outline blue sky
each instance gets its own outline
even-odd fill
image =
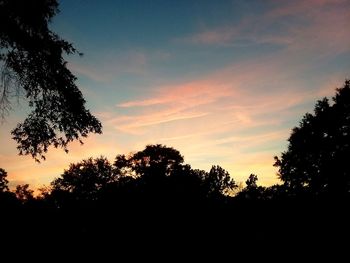
[[[78,1],[64,0],[60,2],[60,12],[53,20],[51,28],[64,38],[74,43],[84,56],[68,56],[69,67],[78,78],[78,83],[92,112],[101,119],[104,129],[104,134],[89,136],[83,146],[73,143],[67,155],[62,150],[50,149],[45,162],[37,164],[29,157],[17,156],[16,146],[10,138],[9,132],[22,117],[26,110],[25,103],[13,111],[1,128],[0,166],[8,171],[12,184],[29,183],[34,186],[46,184],[63,172],[71,162],[76,162],[88,157],[106,156],[112,161],[117,154],[141,150],[149,143],[161,143],[178,149],[185,157],[185,161],[194,167],[208,170],[211,165],[217,164],[228,170],[237,181],[244,181],[252,173],[257,173],[260,184],[269,185],[276,183],[276,170],[273,166],[273,157],[285,149],[291,129],[296,126],[304,113],[311,111],[317,99],[334,94],[335,88],[341,86],[345,79],[350,77],[350,36],[348,28],[350,21],[350,2],[345,0],[267,1]]]

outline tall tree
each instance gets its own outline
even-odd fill
[[[0,0],[0,64],[1,68],[0,83],[0,109],[2,113],[9,109],[12,95],[19,96],[23,94],[32,110],[28,117],[12,131],[13,138],[18,144],[19,155],[30,155],[37,160],[44,159],[49,146],[62,147],[66,152],[68,143],[76,139],[82,142],[81,138],[87,136],[90,132],[101,133],[101,124],[85,107],[85,101],[81,92],[75,84],[76,78],[67,67],[67,62],[62,56],[77,53],[73,45],[60,37],[49,29],[48,25],[53,17],[59,12],[57,0]]]
[[[331,195],[343,195],[349,193],[350,189],[350,166],[348,162],[350,154],[350,81],[346,80],[342,88],[337,89],[335,97],[333,97],[333,104],[330,104],[327,98],[319,101],[315,104],[314,114],[307,113],[303,118],[298,127],[294,128],[290,137],[287,151],[282,153],[281,158],[275,157],[275,166],[279,167],[279,177],[291,192],[297,193],[306,191],[316,195],[330,194]]]

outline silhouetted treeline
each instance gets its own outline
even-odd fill
[[[280,250],[296,249],[294,253],[310,249],[310,245],[326,250],[331,243],[336,244],[348,238],[350,175],[349,171],[350,115],[350,82],[346,81],[343,88],[338,89],[332,105],[325,99],[317,103],[314,114],[306,114],[299,126],[292,130],[287,151],[283,153],[280,159],[276,157],[281,183],[268,187],[258,186],[258,175],[250,174],[243,187],[236,183],[226,170],[219,166],[214,166],[208,171],[196,169],[185,163],[182,155],[176,149],[162,145],[148,145],[144,150],[128,155],[118,155],[112,164],[105,157],[90,158],[71,165],[35,198],[28,184],[17,186],[13,192],[9,190],[6,170],[0,168],[0,207],[2,214],[3,236],[13,243],[20,236],[28,236],[40,243],[52,242],[63,239],[68,250],[77,244],[96,247],[115,246],[120,253],[127,247],[150,247],[152,243],[155,249],[183,252],[186,248],[192,251],[194,244],[200,248],[201,253],[209,253],[212,248],[248,247],[255,244]]]

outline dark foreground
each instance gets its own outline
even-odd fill
[[[348,202],[291,200],[277,201],[240,201],[234,200],[225,204],[211,203],[191,205],[192,204],[166,206],[160,203],[154,204],[131,205],[122,207],[113,206],[79,207],[60,209],[53,209],[39,203],[34,203],[23,206],[4,208],[1,218],[3,248],[39,255],[43,252],[58,256],[71,255],[87,257],[92,256],[106,256],[113,255],[114,259],[127,257],[131,259],[140,257],[161,258],[165,255],[171,258],[189,256],[225,258],[275,257],[278,253],[290,258],[305,255],[319,257],[331,254],[335,257],[347,254],[350,234],[348,208]]]

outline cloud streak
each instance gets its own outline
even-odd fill
[[[350,47],[350,35],[348,32],[348,26],[350,22],[350,5],[348,1],[344,0],[311,0],[309,1],[292,1],[282,4],[278,1],[272,9],[266,10],[263,14],[244,18],[240,22],[229,25],[225,24],[221,26],[206,29],[183,38],[178,42],[200,45],[214,45],[231,46],[244,44],[245,45],[250,43],[254,45],[265,44],[279,45],[283,47],[300,51],[303,49],[312,50],[315,54],[321,50],[324,52],[339,52],[349,51]],[[275,30],[267,30],[271,28],[275,28]]]
[[[124,74],[144,74],[146,71],[146,67],[148,63],[151,58],[151,55],[147,55],[143,52],[128,50],[122,53],[117,52],[110,50],[106,51],[103,51],[107,54],[100,54],[98,58],[89,57],[87,61],[84,57],[81,59],[69,64],[69,68],[75,73],[86,77],[96,82],[106,83],[110,83],[115,78]]]
[[[224,86],[221,84],[215,82],[217,81],[198,81],[170,86],[166,86],[158,87],[155,92],[152,98],[130,101],[116,105],[119,107],[127,108],[130,107],[139,107],[152,106],[160,104],[171,104],[175,102],[180,104],[186,107],[193,107],[208,104],[216,101],[224,97],[232,95],[232,90],[228,86]]]

